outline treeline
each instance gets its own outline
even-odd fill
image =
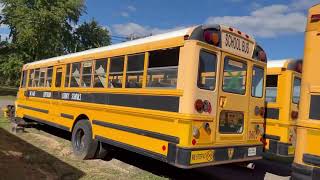
[[[98,47],[105,46],[110,44],[110,38],[108,30],[99,24],[97,21],[93,20],[79,24],[79,19],[86,11],[84,0],[0,0],[0,2],[3,6],[0,22],[0,26],[8,26],[10,31],[9,38],[1,38],[0,45],[0,86],[19,86],[20,73],[22,65],[26,63],[61,55]]]

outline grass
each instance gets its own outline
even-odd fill
[[[27,163],[33,168],[40,169],[46,175],[54,175],[53,179],[57,178],[58,179],[62,178],[66,175],[73,177],[81,177],[81,179],[149,179],[153,180],[164,179],[163,177],[155,175],[149,172],[115,159],[111,161],[93,160],[85,160],[87,161],[80,160],[73,156],[70,139],[67,132],[59,132],[59,130],[50,128],[47,130],[42,128],[38,129],[34,128],[27,128],[25,133],[19,133],[16,135],[10,133],[10,129],[11,125],[9,121],[3,117],[0,117],[0,133],[3,128],[13,138],[8,142],[3,142],[2,144],[20,148],[15,151],[23,152],[22,163]],[[1,148],[0,145],[0,153],[5,150],[6,146]],[[66,133],[65,137],[62,133]],[[0,137],[0,141],[4,139]],[[31,146],[24,145],[26,143]],[[63,135],[56,135],[60,133]],[[1,168],[1,161],[0,163],[0,170]],[[12,139],[18,139],[15,141]],[[19,163],[18,161],[13,163]],[[64,138],[58,137],[63,136]]]

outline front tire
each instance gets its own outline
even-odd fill
[[[94,158],[98,145],[98,141],[95,140],[91,137],[93,137],[92,128],[91,124],[89,120],[81,120],[76,123],[72,132],[72,145],[73,151],[76,157],[83,160],[87,159],[91,159]]]

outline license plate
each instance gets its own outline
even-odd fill
[[[293,155],[295,151],[295,148],[293,146],[289,146],[288,149],[288,154]]]
[[[203,163],[209,162],[213,161],[214,151],[212,150],[202,150],[200,151],[192,151],[191,153],[190,164]]]
[[[249,148],[248,149],[248,156],[256,156],[256,147],[251,147]]]

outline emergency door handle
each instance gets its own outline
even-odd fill
[[[219,101],[219,106],[222,108],[224,108],[227,102],[227,97],[225,96],[220,96]]]

